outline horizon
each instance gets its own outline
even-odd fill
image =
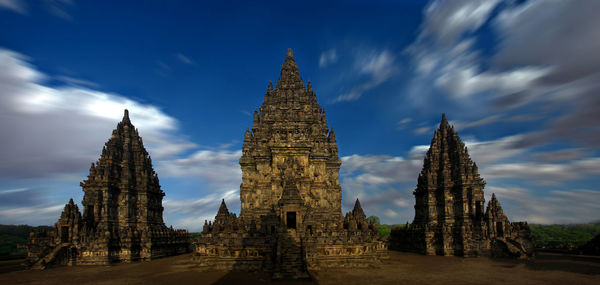
[[[600,172],[600,96],[600,62],[594,54],[600,47],[600,36],[594,30],[600,23],[593,13],[600,8],[599,1],[558,2],[542,1],[440,1],[360,4],[306,3],[301,6],[279,3],[238,5],[148,1],[141,5],[122,2],[117,10],[111,4],[74,1],[38,2],[9,0],[0,2],[0,25],[13,28],[0,30],[0,132],[4,134],[0,140],[0,224],[53,225],[70,197],[81,207],[83,193],[79,183],[87,177],[89,165],[99,159],[101,150],[127,108],[133,125],[138,128],[166,196],[163,200],[165,224],[195,232],[215,216],[222,198],[230,210],[239,214],[241,169],[238,163],[245,129],[252,126],[252,112],[261,105],[269,82],[276,83],[288,48],[292,48],[305,86],[309,81],[336,135],[342,166],[339,174],[342,187],[342,214],[351,210],[357,197],[367,216],[377,215],[383,224],[404,224],[414,217],[414,191],[426,152],[443,113],[458,132],[487,185],[484,189],[486,204],[494,192],[511,222],[526,221],[532,224],[580,224],[600,221],[600,189],[597,184]]]

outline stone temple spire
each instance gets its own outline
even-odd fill
[[[240,215],[226,214],[224,202],[213,223],[206,223],[201,238],[197,241],[194,257],[204,267],[254,271],[261,269],[273,273],[273,278],[306,278],[308,268],[319,268],[336,267],[342,264],[346,267],[379,263],[382,256],[387,255],[386,246],[379,238],[377,228],[367,222],[359,203],[354,211],[343,217],[341,208],[342,192],[339,177],[341,163],[334,131],[328,127],[325,112],[318,102],[311,84],[303,85],[291,48],[287,53],[281,69],[281,75],[275,87],[268,85],[262,105],[254,113],[252,127],[245,132],[241,156],[239,161],[242,171],[242,183],[240,187]]]
[[[439,128],[435,133],[424,161],[422,170],[418,178],[418,184],[414,193],[416,200],[415,210],[414,227],[426,229],[436,234],[430,235],[444,240],[426,240],[428,254],[460,255],[467,254],[472,245],[466,243],[473,238],[473,232],[460,232],[464,229],[476,228],[481,226],[483,222],[484,201],[483,190],[486,183],[481,179],[476,166],[469,156],[467,149],[454,129],[448,122],[443,113]],[[462,244],[455,248],[451,244]],[[452,235],[443,234],[449,232],[454,231]],[[461,252],[453,252],[455,249]]]
[[[127,109],[124,110],[124,115],[122,121],[124,123],[129,123],[129,124],[131,123],[129,117],[129,113]]]
[[[488,203],[488,206],[487,206],[485,215],[486,219],[490,219],[499,220],[497,219],[505,220],[507,219],[503,211],[499,201],[497,199],[494,192],[492,195],[491,199]]]
[[[365,215],[361,205],[358,198],[357,197],[355,204],[354,208],[353,208],[352,212],[355,217],[359,217],[364,218],[366,219],[366,215]]]
[[[277,89],[293,89],[303,87],[303,85],[299,74],[299,70],[294,58],[292,49],[288,49],[286,54],[286,58],[282,66],[279,82],[278,80],[277,85]]]
[[[259,222],[259,216],[269,213],[272,206],[277,206],[287,185],[294,184],[297,189],[290,188],[285,193],[299,193],[304,202],[312,207],[319,206],[341,216],[341,188],[338,177],[341,162],[334,132],[328,127],[325,112],[318,102],[314,91],[304,86],[300,78],[298,69],[291,48],[287,53],[281,69],[281,77],[274,90],[269,84],[263,103],[254,114],[253,126],[245,132],[241,161],[243,177],[240,191],[241,199],[241,216],[253,216]],[[289,177],[291,174],[291,181],[286,181]],[[284,171],[290,172],[284,176]]]
[[[442,118],[440,124],[440,128],[445,128],[449,127],[449,124],[446,119],[445,113],[442,113]]]
[[[500,257],[515,257],[526,258],[535,253],[528,224],[523,222],[511,223],[503,212],[499,202],[493,194],[484,215],[484,193],[485,181],[480,177],[477,166],[471,159],[464,144],[455,130],[447,121],[445,114],[442,114],[441,122],[431,141],[430,147],[427,152],[415,191],[415,214],[413,222],[405,229],[393,230],[391,234],[393,247],[419,252],[429,255],[437,255],[476,256],[488,254]]]
[[[121,226],[130,225],[135,228],[137,224],[148,224],[163,225],[162,215],[163,209],[161,204],[164,193],[160,187],[158,178],[152,166],[152,161],[144,146],[138,131],[132,124],[129,118],[129,111],[125,109],[122,121],[118,123],[117,128],[113,130],[111,138],[107,141],[97,162],[91,168],[87,179],[81,183],[84,193],[84,198],[82,203],[84,207],[84,218],[89,224],[94,225],[100,224],[104,227],[110,228],[117,225]],[[148,211],[138,211],[138,209],[148,207]]]
[[[228,214],[229,214],[229,212],[225,202],[223,198],[222,201],[222,202],[218,211],[218,214],[223,214],[221,215]]]
[[[189,234],[185,231],[176,231],[164,225],[162,200],[165,195],[160,186],[157,174],[153,170],[151,158],[145,148],[137,130],[130,121],[128,110],[124,110],[123,117],[104,146],[99,159],[91,165],[87,179],[80,183],[84,193],[82,216],[72,198],[65,207],[60,219],[55,225],[55,239],[50,243],[40,244],[38,239],[31,239],[28,251],[28,264],[34,266],[52,264],[85,264],[104,265],[116,262],[130,262],[138,260],[149,260],[160,257],[185,252],[189,245]],[[68,255],[53,255],[67,244],[70,250]],[[68,261],[64,260],[62,256],[68,256]]]

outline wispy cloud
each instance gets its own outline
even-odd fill
[[[28,11],[27,8],[27,4],[26,6],[25,1],[17,0],[0,0],[0,9],[6,9],[23,15],[27,15]]]
[[[179,53],[175,55],[177,59],[178,60],[183,63],[189,65],[195,65],[195,63],[190,57],[186,56],[181,53]]]
[[[478,120],[473,121],[469,122],[457,121],[450,121],[449,123],[454,126],[454,127],[457,131],[466,129],[474,127],[477,127],[490,124],[499,121],[502,117],[501,115],[497,114],[493,115],[491,115]]]
[[[232,188],[238,186],[241,181],[241,170],[238,162],[241,155],[241,150],[199,150],[186,157],[160,161],[157,166],[163,176],[178,177],[196,177],[204,181],[222,186],[222,188]]]
[[[10,208],[0,207],[0,224],[17,224],[40,225],[49,225],[55,223],[61,212],[65,204],[58,204],[56,205],[47,205],[41,206],[37,205],[34,207],[12,207]]]
[[[595,157],[585,159],[573,160],[566,163],[544,163],[534,162],[512,163],[506,163],[491,165],[481,170],[487,178],[517,178],[529,180],[551,180],[556,181],[571,180],[584,177],[591,175],[600,175],[600,158]]]
[[[399,121],[398,122],[396,126],[396,130],[402,130],[406,128],[411,121],[412,123],[412,118],[405,118]]]
[[[356,86],[352,87],[350,91],[333,99],[333,103],[348,101],[353,101],[358,99],[366,92],[380,85],[389,79],[397,69],[395,62],[395,56],[387,50],[383,50],[379,51],[359,52],[355,59],[354,69],[360,74],[367,77],[366,81]]]
[[[89,87],[92,88],[98,88],[100,87],[97,83],[87,80],[72,77],[68,76],[60,75],[61,76],[56,76],[54,77],[55,79],[68,84],[70,85],[83,86]]]
[[[538,223],[543,224],[558,223],[565,224],[590,222],[596,219],[600,210],[600,191],[596,190],[583,189],[553,190],[543,194],[535,193],[531,190],[512,186],[486,186],[486,199],[490,199],[492,193],[495,193],[504,208],[506,213],[511,221],[527,221],[530,223]]]
[[[55,16],[68,21],[72,21],[73,19],[72,15],[68,12],[69,9],[74,6],[74,1],[70,0],[44,0],[45,5],[49,12]]]
[[[331,49],[322,53],[321,54],[319,58],[319,66],[320,68],[324,68],[330,64],[334,63],[337,61],[338,57],[335,49]]]
[[[459,0],[455,1],[431,1],[424,11],[425,20],[422,25],[420,38],[427,37],[433,38],[437,44],[444,45],[452,45],[462,37],[465,32],[474,32],[486,22],[493,9],[499,4],[500,0]]]

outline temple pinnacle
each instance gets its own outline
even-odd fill
[[[442,126],[448,125],[448,123],[446,119],[445,113],[442,113],[442,119],[440,124],[440,128]]]
[[[286,53],[286,57],[290,57],[293,58],[294,56],[293,57],[293,52],[291,48],[288,48]]]
[[[122,121],[125,122],[130,122],[129,115],[129,113],[127,109],[124,110],[124,115]]]

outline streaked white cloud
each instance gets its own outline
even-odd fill
[[[443,73],[436,79],[435,83],[454,97],[468,97],[486,91],[495,91],[497,95],[511,94],[523,91],[534,86],[536,82],[544,76],[550,74],[551,67],[538,67],[528,66],[519,68],[509,71],[496,73],[494,72],[479,72],[473,64],[467,64],[462,66],[455,66]]]
[[[56,76],[54,77],[55,79],[70,85],[81,86],[83,86],[91,88],[99,88],[100,86],[96,83],[91,81],[78,78],[76,78],[68,76],[60,75],[61,76]]]
[[[24,1],[20,0],[0,0],[0,9],[5,9],[10,10],[23,15],[26,15],[28,11],[27,6]]]
[[[533,154],[532,159],[536,161],[551,162],[566,161],[570,161],[580,159],[590,154],[581,148],[572,148],[570,149],[565,149],[553,151],[539,152]]]
[[[195,65],[195,63],[190,57],[186,56],[181,53],[179,53],[175,55],[176,59],[183,63],[189,65]]]
[[[366,80],[362,83],[351,88],[350,91],[335,98],[332,102],[334,103],[346,101],[353,101],[359,99],[364,94],[370,90],[380,85],[389,79],[397,69],[395,56],[387,50],[383,50],[379,51],[362,51],[357,54],[355,59],[354,68],[359,75],[366,76]]]
[[[331,49],[324,52],[322,52],[319,58],[319,66],[320,68],[324,68],[331,64],[335,63],[338,59],[337,53],[335,49]]]
[[[72,0],[44,0],[45,5],[48,11],[49,12],[53,15],[64,20],[70,21],[74,20],[73,19],[72,15],[68,12],[69,9],[74,6],[74,1]]]
[[[230,212],[236,212],[240,207],[239,188],[209,193],[205,193],[201,198],[191,199],[166,199],[162,202],[165,209],[165,223],[172,224],[177,228],[185,228],[192,232],[196,232],[201,231],[205,220],[213,222],[223,198]]]
[[[224,150],[200,150],[186,157],[160,161],[156,166],[161,175],[173,177],[194,177],[210,183],[219,185],[224,188],[237,187],[241,181],[241,169],[238,162],[241,155],[241,150]]]
[[[473,121],[469,122],[457,121],[450,121],[449,123],[454,126],[455,130],[459,131],[462,130],[474,127],[477,127],[490,124],[499,121],[502,117],[501,115],[497,114],[493,115],[491,115],[478,120]]]
[[[91,162],[96,160],[103,145],[110,136],[110,132],[122,118],[124,109],[129,109],[132,122],[139,130],[152,157],[156,159],[166,158],[194,147],[195,145],[177,135],[178,124],[176,119],[166,114],[156,106],[141,103],[118,94],[109,93],[81,86],[49,86],[45,82],[50,77],[38,71],[26,56],[6,49],[0,49],[0,110],[6,117],[5,124],[0,124],[0,131],[11,136],[1,136],[0,141],[3,147],[0,153],[3,158],[0,164],[0,172],[2,176],[14,178],[32,178],[52,175],[81,173],[86,170]]]
[[[64,204],[57,204],[55,205],[40,205],[33,207],[0,207],[0,224],[12,224],[16,225],[20,224],[37,225],[51,225],[55,223],[60,216],[60,214],[64,207]]]
[[[531,190],[514,186],[488,186],[485,188],[487,201],[491,198],[491,194],[495,193],[510,220],[513,221],[526,221],[530,223],[549,224],[555,223],[562,224],[567,224],[591,222],[597,219],[600,208],[600,191],[596,190],[582,189],[575,189],[553,190],[542,193],[536,193]]]
[[[396,130],[402,130],[406,128],[411,121],[412,123],[412,118],[405,118],[397,122]]]
[[[425,19],[421,27],[422,31],[421,37],[432,37],[438,44],[451,45],[455,43],[466,32],[474,32],[484,24],[493,10],[501,0],[456,0],[454,1],[433,1],[425,8],[424,13]]]
[[[574,160],[563,163],[550,163],[528,162],[503,163],[489,166],[481,170],[485,177],[492,178],[517,178],[535,181],[536,180],[549,180],[556,181],[571,180],[593,175],[600,175],[600,158],[596,157],[582,159]]]

